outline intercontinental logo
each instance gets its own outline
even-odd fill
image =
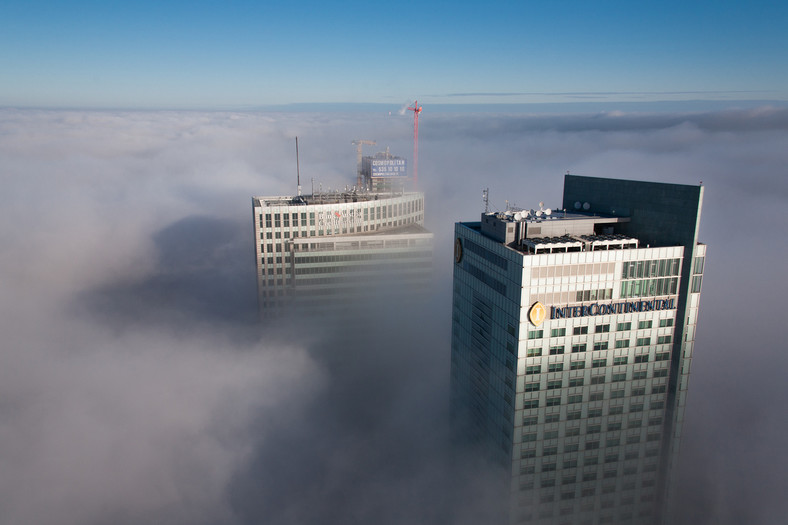
[[[547,315],[547,311],[545,307],[541,302],[537,301],[531,307],[528,314],[530,322],[535,326],[539,326],[545,319]]]

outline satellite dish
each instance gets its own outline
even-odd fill
[[[581,203],[578,201],[577,200],[574,204],[574,208],[577,210],[579,210],[581,207]]]
[[[550,208],[546,208],[548,209],[544,210],[545,215],[550,216],[552,214],[552,210]]]
[[[521,213],[519,212],[518,212],[514,214],[514,220],[517,221],[521,221],[522,219],[523,218]]]
[[[587,202],[585,202],[582,207],[583,207],[583,209],[587,211],[588,210],[590,209],[590,204]]]
[[[541,215],[543,214],[542,210],[538,210],[540,211],[536,211],[536,213],[535,213],[537,217],[543,216]]]

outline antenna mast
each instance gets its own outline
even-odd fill
[[[414,171],[414,184],[417,188],[418,184],[418,124],[419,114],[422,110],[422,107],[419,106],[417,100],[413,102],[413,107],[406,108],[414,112],[414,151],[413,155]]]
[[[300,168],[299,159],[298,142],[298,138],[296,135],[295,140],[296,155],[297,165],[297,195],[301,197],[302,191],[302,189],[300,183]]]
[[[487,188],[483,190],[482,194],[484,205],[484,212],[486,215],[489,211],[489,188]]]

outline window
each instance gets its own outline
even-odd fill
[[[573,328],[573,335],[580,335],[587,334],[588,332],[588,326],[579,326]]]
[[[640,396],[645,395],[645,387],[638,387],[636,388],[632,388],[631,393],[632,396]]]
[[[567,420],[573,420],[580,419],[583,412],[579,411],[574,411],[572,412],[567,412]],[[567,429],[567,436],[569,436],[569,432]]]
[[[544,419],[544,423],[554,423],[559,421],[560,419],[560,414],[556,413],[557,414],[546,414]]]
[[[666,385],[653,385],[651,391],[652,394],[656,394],[665,393],[666,391]]]
[[[558,434],[559,434],[558,430],[553,430],[551,431],[545,431],[544,434],[544,438],[545,440],[558,438]],[[543,454],[547,455],[546,448],[544,453],[543,451]],[[557,453],[557,449],[554,453],[553,454]]]
[[[536,400],[528,400],[524,402],[523,408],[526,409],[531,409],[538,408],[539,406],[539,401],[538,399]]]
[[[655,378],[661,377],[665,377],[669,374],[667,369],[661,369],[659,370],[655,370],[653,374],[654,379]]]
[[[663,336],[658,336],[658,344],[666,344],[671,343],[672,339],[672,335],[665,335]]]
[[[534,425],[538,423],[538,417],[536,416],[530,416],[528,417],[524,417],[523,420],[523,426],[530,426]]]
[[[607,324],[596,325],[595,332],[598,333],[606,333],[610,331],[610,326],[611,325]]]
[[[655,356],[655,361],[664,361],[669,360],[670,356],[670,352],[665,352],[661,353],[657,353]]]
[[[600,417],[602,416],[602,411],[601,407],[596,409],[589,409],[588,412],[588,416],[589,418]]]
[[[576,353],[585,352],[586,350],[586,344],[575,344],[573,345],[572,346],[572,353]]]
[[[604,341],[606,342],[598,342],[594,343],[594,351],[608,350],[608,342]]]
[[[542,355],[542,349],[540,348],[530,348],[532,349],[527,349],[526,354],[527,357],[538,357]]]
[[[552,363],[554,364],[549,364],[549,369],[548,367],[549,372],[558,372],[563,371],[563,363]]]
[[[536,441],[537,439],[537,433],[533,433],[523,434],[522,438],[522,442],[529,442]]]
[[[631,322],[623,322],[617,324],[617,331],[620,331],[631,330]]]
[[[616,365],[622,365],[627,364],[628,360],[628,356],[623,356],[619,357],[614,357],[613,364]]]
[[[562,388],[562,383],[561,379],[556,381],[548,381],[547,384],[547,389],[549,390]]]
[[[585,369],[585,361],[571,361],[570,366],[571,370]]]
[[[594,368],[605,367],[607,363],[606,359],[594,359],[592,363],[592,368]]]
[[[589,401],[600,401],[604,399],[604,392],[592,392],[589,397]]]
[[[702,274],[704,269],[705,257],[700,256],[702,257],[695,257],[694,261],[693,270],[693,274]]]
[[[585,450],[594,450],[599,448],[599,441],[592,441],[590,442],[586,442],[585,445]]]
[[[649,356],[648,354],[644,354],[642,355],[638,355],[634,357],[634,363],[644,363],[649,361]]]
[[[582,377],[580,378],[573,378],[569,380],[569,387],[576,387],[583,386],[584,380]]]
[[[544,447],[543,452],[543,456],[556,455],[557,455],[558,450],[557,446],[552,446],[554,447]],[[548,437],[548,432],[546,432],[545,435],[545,439],[551,439],[549,438]],[[555,431],[555,436],[552,437],[557,437],[557,431]]]
[[[543,330],[535,330],[531,331],[528,331],[528,339],[539,339],[543,337]]]
[[[564,353],[564,346],[552,346],[554,347],[550,347],[549,351],[550,355],[560,355]]]
[[[652,328],[652,324],[653,324],[652,320],[648,320],[646,321],[639,321],[638,324],[638,329],[647,329]]]
[[[639,412],[643,411],[644,406],[641,402],[641,404],[632,404],[629,411],[632,412]]]
[[[625,396],[625,390],[621,389],[622,390],[617,390],[611,391],[611,399],[622,398]]]
[[[614,431],[621,430],[622,426],[621,422],[609,422],[607,426],[607,430],[610,431]]]
[[[583,397],[582,393],[577,395],[572,395],[568,396],[567,401],[568,404],[580,403],[583,401]]]
[[[591,379],[591,383],[592,385],[601,384],[605,383],[605,376],[603,375],[599,375],[597,376],[593,376]]]
[[[551,337],[556,337],[565,336],[566,332],[566,328],[553,328],[555,329],[551,329]]]
[[[661,327],[669,327],[673,326],[674,319],[670,318],[671,319],[661,319],[659,323],[660,328]]]
[[[530,392],[539,391],[540,389],[540,383],[538,382],[533,382],[531,383],[526,383],[525,386],[525,392]]]
[[[614,373],[612,376],[612,382],[617,382],[626,381],[626,376],[627,376],[626,372],[622,372],[624,373]]]
[[[534,458],[536,454],[536,453],[535,449],[525,449],[521,451],[521,458],[523,459]]]
[[[647,375],[647,371],[635,371],[632,378],[633,380],[637,380],[646,379]]]
[[[550,407],[551,406],[559,406],[561,403],[561,398],[560,396],[558,397],[553,397],[547,398],[546,402],[546,406]]]
[[[610,415],[615,415],[622,414],[623,412],[623,406],[613,406],[615,407],[610,407],[608,413]]]
[[[532,365],[526,367],[526,375],[538,374],[541,373],[541,365]]]
[[[615,348],[624,348],[629,346],[629,341],[628,339],[625,339],[621,340],[617,340],[615,343]]]

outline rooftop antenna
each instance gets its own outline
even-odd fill
[[[485,207],[484,212],[486,215],[489,211],[489,188],[485,188],[482,193],[482,196]]]
[[[295,140],[296,155],[297,165],[297,195],[301,197],[302,191],[302,189],[300,183],[300,168],[299,159],[298,142],[298,138],[296,135]]]

